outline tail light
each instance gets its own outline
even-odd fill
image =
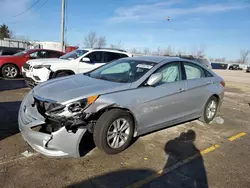
[[[220,83],[224,88],[225,86],[225,81],[221,81]]]

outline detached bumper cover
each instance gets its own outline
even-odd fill
[[[40,83],[44,82],[48,80],[49,80],[50,76],[51,70],[46,69],[48,68],[44,68],[36,69],[32,68],[28,70],[27,70],[22,67],[22,74],[28,86],[33,87],[39,84]]]
[[[28,86],[33,88],[34,87],[38,84],[33,80],[33,79],[26,76],[26,73],[23,72],[22,75],[25,81]]]
[[[38,113],[36,106],[32,107],[33,102],[34,102],[32,93],[30,91],[23,101],[20,107],[19,114],[18,118],[19,128],[24,139],[33,149],[42,154],[47,156],[56,157],[79,157],[79,144],[83,135],[87,130],[84,128],[79,128],[75,133],[71,133],[66,130],[65,127],[60,128],[59,130],[50,134],[39,132],[32,129],[33,128],[40,125],[45,124],[45,118]]]

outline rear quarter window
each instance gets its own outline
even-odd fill
[[[205,77],[213,77],[213,75],[208,71],[204,69]]]

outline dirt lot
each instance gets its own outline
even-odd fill
[[[250,165],[249,161],[250,149],[250,145],[249,141],[250,135],[250,75],[242,71],[216,71],[226,80],[226,89],[225,98],[221,110],[218,114],[224,121],[224,123],[218,121],[208,125],[195,121],[166,129],[141,137],[128,149],[120,154],[112,156],[108,156],[98,150],[93,144],[93,140],[89,136],[84,139],[84,144],[82,149],[86,154],[78,159],[60,159],[48,158],[34,152],[24,142],[18,130],[17,119],[17,114],[20,103],[24,96],[29,90],[25,85],[22,79],[16,80],[0,80],[0,187],[97,187],[199,187],[209,187],[213,188],[226,187],[249,187],[250,181]],[[21,154],[26,150],[30,151],[32,156],[26,157]]]

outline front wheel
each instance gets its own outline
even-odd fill
[[[15,65],[11,64],[6,64],[8,65],[4,65],[2,68],[2,75],[5,79],[6,78],[12,79],[17,77],[19,73],[19,71],[17,67]]]
[[[108,154],[116,154],[124,150],[128,147],[131,142],[133,136],[134,128],[134,124],[132,116],[127,112],[123,110],[117,109],[113,109],[106,112],[104,112],[98,120],[95,126],[93,135],[94,137],[94,141],[97,147],[103,151]]]
[[[218,108],[218,100],[215,96],[211,96],[213,97],[210,97],[205,106],[203,110],[202,117],[201,116],[200,120],[206,123],[210,123],[215,118]]]

